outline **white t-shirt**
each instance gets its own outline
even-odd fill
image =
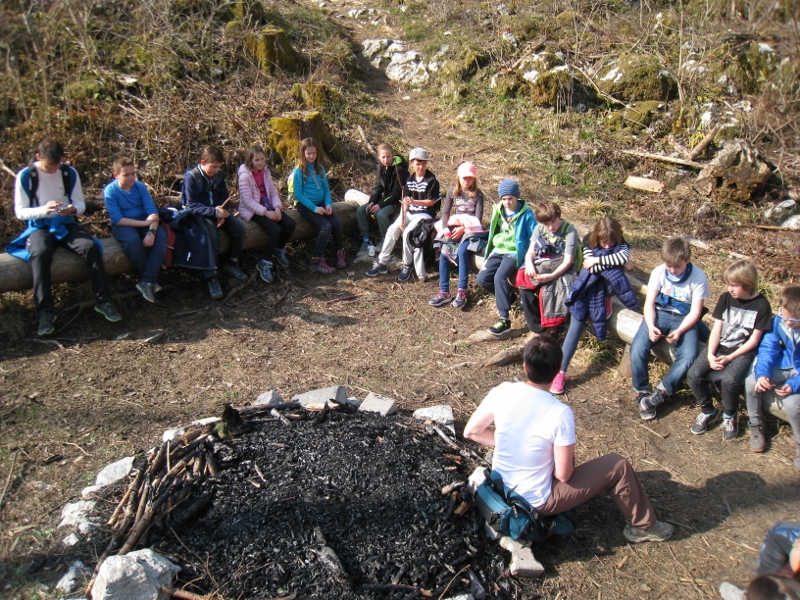
[[[36,195],[40,206],[31,205],[33,204],[22,184],[22,177],[18,173],[15,189],[15,213],[18,219],[25,221],[29,220],[55,217],[59,215],[55,212],[47,213],[46,203],[55,200],[66,204],[68,200],[64,185],[63,177],[60,171],[53,173],[47,173],[38,168],[39,183]],[[78,176],[71,194],[72,202],[76,209],[78,215],[84,214],[85,206],[80,178]]]
[[[653,290],[657,293],[662,293],[673,298],[679,302],[686,303],[690,305],[697,299],[705,299],[711,296],[707,277],[703,271],[695,265],[692,266],[692,272],[686,280],[678,284],[669,281],[666,276],[666,265],[662,264],[654,268],[651,273],[648,285],[648,290]]]
[[[500,473],[506,486],[516,490],[535,508],[542,506],[551,495],[554,466],[553,445],[568,446],[575,443],[575,424],[571,408],[560,402],[549,393],[535,388],[523,382],[505,382],[492,389],[481,404],[482,409],[487,410],[493,415],[495,426],[495,448],[492,468]]]

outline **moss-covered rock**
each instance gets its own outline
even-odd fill
[[[328,158],[335,162],[342,162],[348,158],[345,150],[336,138],[330,131],[324,121],[320,112],[316,111],[287,113],[281,116],[270,119],[270,126],[271,132],[267,143],[276,153],[284,164],[290,165],[294,163],[298,155],[301,140],[307,137],[312,137],[318,143],[318,149],[322,159]]]
[[[668,101],[676,97],[678,90],[677,81],[671,73],[663,68],[658,58],[653,56],[625,56],[611,61],[598,72],[597,84],[603,92],[626,102],[647,101]]]
[[[778,70],[781,65],[781,58],[773,48],[765,43],[754,41],[744,45],[730,41],[729,46],[729,53],[731,61],[726,73],[732,78],[741,91],[750,94],[762,93],[766,84]]]
[[[609,117],[607,121],[607,127],[612,131],[617,131],[625,129],[635,133],[647,128],[656,120],[662,117],[665,113],[666,106],[664,103],[656,101],[633,103],[627,108],[613,112]]]
[[[514,72],[510,72],[508,73],[498,73],[493,76],[490,82],[490,87],[496,90],[497,95],[501,97],[510,98],[516,97],[524,81]]]
[[[567,65],[560,53],[542,52],[519,61],[517,68],[517,74],[526,82],[529,89],[531,101],[534,105],[544,107],[558,107],[562,108],[591,102],[594,96],[594,91],[588,88],[575,78],[575,71]]]
[[[294,49],[288,39],[284,30],[268,25],[259,32],[248,36],[246,42],[246,50],[264,71],[270,75],[274,74],[276,69],[279,69],[296,73],[304,73],[308,71],[309,62]]]

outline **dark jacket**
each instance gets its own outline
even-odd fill
[[[218,236],[215,234],[215,223],[188,210],[181,211],[177,217],[173,217],[167,209],[159,209],[159,215],[174,233],[174,241],[168,252],[169,259],[165,261],[165,265],[200,270],[216,269],[216,258],[218,251]]]
[[[565,303],[569,308],[572,318],[584,321],[588,316],[591,320],[594,332],[599,341],[605,340],[607,333],[605,302],[608,288],[618,296],[623,305],[632,310],[639,310],[639,302],[624,272],[624,267],[613,267],[594,274],[582,268],[574,282]],[[600,256],[612,254],[618,251],[618,245],[608,249],[592,249],[593,256]]]
[[[218,171],[212,178],[208,178],[202,171],[199,164],[185,173],[182,197],[183,206],[189,209],[193,212],[209,218],[216,218],[215,207],[221,206],[230,196],[226,185],[223,171]]]
[[[403,185],[409,178],[408,163],[403,157],[395,156],[392,164],[388,168],[379,163],[376,175],[376,182],[369,199],[369,204],[376,204],[382,209],[391,205],[399,205],[402,198]]]

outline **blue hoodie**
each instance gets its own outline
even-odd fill
[[[760,345],[755,365],[754,372],[756,379],[763,377],[771,378],[773,369],[789,369],[793,368],[799,373],[784,382],[789,385],[793,394],[800,393],[800,345],[795,344],[790,328],[784,324],[780,314],[773,317],[772,330],[765,335]]]

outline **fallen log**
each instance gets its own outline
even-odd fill
[[[30,265],[3,252],[0,256],[0,293],[26,290],[32,288],[32,278]],[[85,263],[78,255],[59,247],[54,254],[51,270],[53,284],[83,280],[89,278]],[[116,275],[135,270],[119,244],[114,238],[104,238],[99,241],[103,247],[103,260],[107,275]],[[357,228],[356,216],[357,202],[353,201],[333,203],[334,211],[341,223],[344,231],[353,231]],[[290,241],[310,239],[316,236],[316,229],[294,209],[289,209],[284,212],[298,224]],[[266,245],[268,237],[255,222],[246,222],[245,249]],[[227,251],[229,243],[226,233],[220,231],[220,252]]]

